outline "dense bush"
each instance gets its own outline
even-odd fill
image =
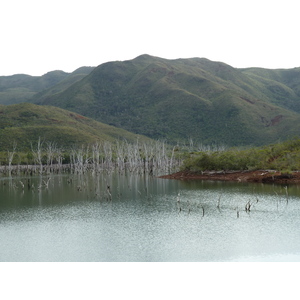
[[[300,170],[300,139],[294,139],[285,142],[266,146],[260,148],[238,149],[231,149],[226,151],[204,152],[205,151],[194,153],[184,162],[183,169],[198,172],[196,171],[215,170],[247,170],[264,169],[287,170]]]

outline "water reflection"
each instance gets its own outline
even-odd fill
[[[288,186],[236,183],[197,181],[182,181],[159,179],[153,177],[111,173],[94,175],[89,174],[23,178],[1,178],[0,183],[0,261],[239,261],[258,260],[262,261],[288,259],[299,260],[300,248],[299,230],[300,226],[299,213],[300,207],[298,186]],[[246,204],[250,205],[250,209],[245,211]]]

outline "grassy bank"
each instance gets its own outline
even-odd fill
[[[232,148],[225,151],[199,152],[191,153],[189,158],[185,160],[182,169],[196,172],[208,170],[248,170],[269,169],[288,172],[291,171],[300,170],[300,138],[296,138],[291,140],[276,144],[269,145],[262,147],[257,147],[244,149]]]

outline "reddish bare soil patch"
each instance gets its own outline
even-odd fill
[[[82,115],[70,113],[70,115],[72,118],[81,119],[86,119],[86,117],[82,116]]]
[[[185,180],[203,180],[226,181],[251,182],[266,183],[280,183],[284,184],[291,183],[300,183],[300,172],[292,172],[287,174],[277,171],[259,170],[254,171],[217,171],[219,172],[213,171],[197,172],[183,171],[168,175],[160,176],[160,178],[170,179]]]

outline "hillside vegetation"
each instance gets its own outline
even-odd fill
[[[93,69],[93,67],[82,67],[71,73],[67,73],[62,71],[53,71],[49,72],[42,76],[33,76],[22,74],[18,74],[10,76],[0,76],[0,104],[4,104],[6,105],[19,103],[29,101],[33,96],[42,91],[47,94],[49,91],[52,95],[65,89],[77,81],[80,80],[90,73]]]
[[[60,92],[43,92],[35,96],[34,102],[39,104],[56,106],[79,113],[105,123],[156,139],[164,139],[170,143],[174,143],[191,138],[196,142],[201,142],[207,144],[218,143],[232,146],[241,145],[261,145],[288,139],[298,135],[300,131],[300,69],[280,70],[270,70],[253,68],[249,69],[237,69],[220,62],[215,62],[202,58],[168,60],[147,55],[143,55],[132,60],[120,62],[111,62],[100,65],[87,76],[68,87],[62,88]]]
[[[114,143],[118,140],[126,140],[133,143],[138,138],[142,140],[149,140],[148,138],[130,133],[125,130],[104,124],[78,114],[58,108],[49,106],[42,106],[26,103],[11,105],[0,105],[0,151],[10,151],[15,143],[18,151],[26,151],[31,148],[31,145],[36,145],[37,141],[40,140],[55,143],[60,147],[69,149],[80,146],[83,144],[90,144],[99,141],[108,141]]]
[[[300,170],[300,138],[296,138],[281,143],[273,144],[261,147],[255,147],[244,149],[229,149],[225,151],[214,151],[210,152],[204,151],[195,153],[191,153],[190,158],[186,159],[182,169],[194,172],[197,172],[209,170],[274,170],[287,172]]]

